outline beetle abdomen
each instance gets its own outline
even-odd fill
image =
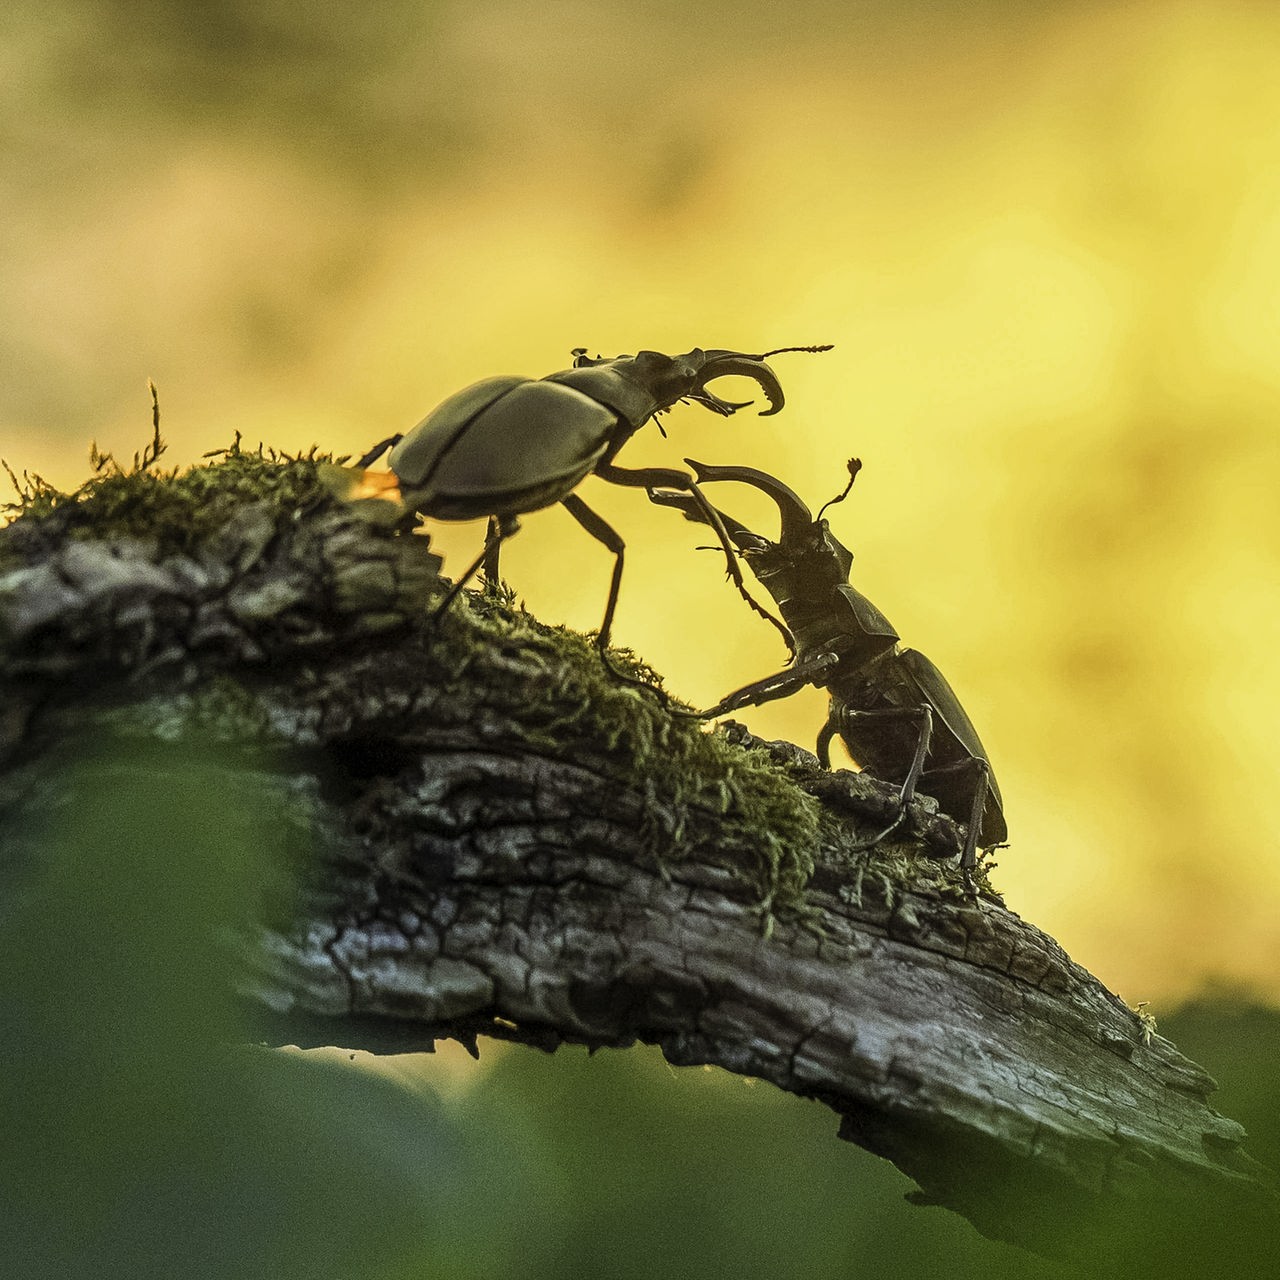
[[[416,509],[426,514],[455,519],[528,512],[556,502],[593,468],[610,446],[618,417],[613,411],[573,388],[549,382],[514,378],[487,379],[445,401],[403,440],[391,456],[391,466],[402,480]]]

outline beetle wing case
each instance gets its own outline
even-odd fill
[[[404,485],[413,486],[421,485],[428,479],[443,453],[449,449],[482,411],[513,388],[526,380],[517,376],[499,376],[482,380],[455,393],[444,400],[404,436],[392,450],[388,459],[390,467]]]
[[[611,410],[575,389],[553,383],[519,378],[494,378],[475,384],[443,402],[393,450],[390,462],[407,486],[414,488],[413,501],[422,513],[452,520],[492,514],[517,514],[555,503],[594,467],[607,450],[618,418]]]
[[[901,668],[916,686],[920,703],[927,703],[934,714],[935,745],[930,757],[956,755],[984,759],[990,766],[990,760],[974,726],[951,686],[937,666],[926,656],[913,649],[902,649],[897,657]],[[984,844],[1001,842],[1008,836],[1002,809],[1002,797],[993,772],[986,777],[989,793],[982,824],[982,837]],[[959,753],[946,751],[938,736],[940,730],[945,730],[964,749]]]
[[[951,686],[937,666],[925,655],[913,649],[903,648],[898,655],[898,661],[902,670],[908,675],[914,688],[912,701],[918,704],[927,703],[934,712],[935,722],[941,720],[947,731],[964,747],[967,754],[987,760],[987,755],[975,728]]]

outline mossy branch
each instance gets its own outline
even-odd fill
[[[246,922],[235,937],[240,996],[264,1039],[403,1050],[484,1034],[538,1045],[659,1043],[672,1063],[713,1063],[824,1102],[839,1115],[841,1135],[888,1157],[920,1184],[920,1199],[955,1208],[986,1232],[1067,1257],[1089,1253],[1080,1220],[1122,1231],[1133,1214],[1173,1227],[1206,1207],[1244,1222],[1278,1207],[1270,1178],[1241,1152],[1242,1131],[1207,1107],[1213,1081],[993,893],[969,899],[953,864],[960,845],[953,824],[920,803],[889,845],[862,847],[893,811],[894,791],[860,775],[823,772],[805,751],[670,715],[652,696],[609,679],[587,638],[536,622],[499,593],[471,598],[433,625],[428,616],[440,561],[386,501],[346,501],[347,472],[326,457],[287,458],[234,446],[209,464],[180,474],[152,469],[162,448],[157,435],[129,472],[105,463],[76,495],[28,480],[0,537],[0,820],[15,832],[39,830],[41,811],[64,803],[58,764],[69,745],[111,739],[121,771],[131,768],[128,744],[216,742],[231,756],[226,789],[271,795],[280,817],[264,839],[289,869],[295,894]],[[36,874],[41,852],[16,837],[4,849],[8,875]]]

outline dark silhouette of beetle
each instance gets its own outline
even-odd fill
[[[408,432],[380,442],[358,462],[364,469],[390,448],[389,462],[408,510],[447,521],[491,517],[483,552],[452,587],[436,614],[443,612],[483,563],[488,579],[496,581],[499,546],[519,529],[519,515],[560,502],[589,533],[615,554],[615,565],[597,647],[606,666],[619,680],[644,685],[613,667],[606,653],[621,580],[625,545],[618,533],[572,491],[590,473],[623,486],[687,492],[721,541],[733,581],[752,607],[776,625],[790,644],[787,629],[751,598],[740,575],[732,545],[711,504],[688,472],[663,468],[623,469],[612,461],[629,438],[652,418],[685,400],[727,417],[749,404],[725,401],[706,389],[710,381],[735,374],[755,380],[769,403],[762,416],[776,414],[785,404],[782,389],[766,357],[790,351],[820,352],[830,346],[784,348],[755,355],[726,350],[695,350],[674,357],[651,351],[616,358],[588,357],[584,348],[574,350],[574,367],[538,380],[515,376],[489,377],[450,396]]]
[[[704,714],[708,717],[782,697],[811,683],[830,692],[830,712],[816,743],[822,765],[830,768],[829,741],[838,733],[855,761],[875,777],[900,783],[898,817],[870,843],[885,838],[902,820],[906,805],[917,790],[938,800],[941,810],[965,825],[966,833],[960,864],[967,882],[976,863],[976,849],[1000,845],[1007,837],[1001,795],[976,730],[944,676],[926,656],[900,645],[898,634],[880,610],[848,583],[853,556],[831,533],[822,511],[847,497],[861,464],[857,458],[849,461],[850,480],[843,493],[822,508],[816,520],[795,492],[774,477],[752,468],[710,466],[686,459],[700,482],[737,481],[760,489],[776,502],[782,519],[778,542],[769,541],[722,511],[716,512],[744,560],[775,601],[796,642],[796,665],[732,693]],[[683,493],[651,492],[653,501],[680,508],[690,520],[705,522],[705,514]]]

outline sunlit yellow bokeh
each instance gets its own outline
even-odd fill
[[[1,77],[10,161],[0,314],[0,453],[66,486],[83,478],[88,440],[130,456],[149,432],[148,375],[158,382],[171,460],[188,463],[232,438],[358,453],[479,376],[563,368],[570,352],[836,343],[832,354],[777,358],[789,405],[779,418],[722,420],[686,407],[629,444],[623,462],[674,465],[684,456],[773,470],[817,506],[840,489],[850,454],[865,468],[832,524],[857,555],[854,580],[949,677],[977,724],[1002,781],[1013,840],[996,876],[1008,899],[1129,1000],[1169,1001],[1220,979],[1280,997],[1280,824],[1273,799],[1280,539],[1280,11],[1258,3],[1156,1],[1122,6],[907,6],[699,9],[696,23],[677,6],[395,6],[401,30],[353,26],[363,40],[331,84],[303,51],[274,72],[270,44],[206,54],[257,68],[235,109],[189,101],[154,68],[132,97],[128,69],[157,55],[111,6],[84,7],[78,23],[23,9]],[[592,479],[581,490],[628,539],[628,568],[615,632],[701,705],[781,665],[777,636],[743,609],[694,527]],[[611,563],[564,512],[535,513],[505,554],[505,573],[539,615],[589,629],[600,622]],[[742,716],[759,732],[810,744],[824,712],[816,692]],[[68,88],[68,68],[97,55],[119,81],[102,106]],[[474,555],[482,529],[468,524],[435,535],[454,568]],[[722,492],[722,505],[754,523],[769,517],[752,496]],[[295,35],[317,19],[279,9],[279,28]]]

